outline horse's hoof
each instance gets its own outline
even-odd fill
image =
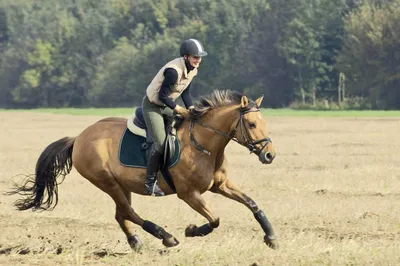
[[[195,235],[195,233],[198,227],[196,225],[192,224],[190,224],[185,230],[185,236],[188,237],[194,237]]]
[[[277,240],[275,239],[271,239],[267,236],[264,236],[264,241],[268,247],[275,250],[279,249],[279,245]]]
[[[142,242],[137,235],[133,235],[135,236],[132,236],[128,238],[128,242],[132,250],[137,252],[138,251],[143,247],[143,243]]]
[[[171,237],[165,239],[164,238],[162,242],[164,246],[169,247],[173,247],[178,245],[179,243],[179,242],[175,237],[171,236]]]

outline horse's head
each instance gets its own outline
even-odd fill
[[[195,110],[192,112],[193,118],[190,125],[189,132],[192,144],[198,149],[209,155],[211,154],[208,150],[201,145],[194,137],[192,133],[195,124],[199,124],[205,128],[228,140],[225,144],[231,139],[248,148],[250,152],[258,155],[261,162],[265,164],[271,164],[275,156],[275,152],[273,148],[271,139],[267,136],[266,122],[262,116],[260,111],[260,107],[263,97],[258,98],[256,101],[251,101],[244,95],[238,92],[227,90],[223,91],[215,90],[209,95],[204,96],[196,103]],[[207,113],[211,114],[202,119]],[[208,138],[208,143],[211,141]]]
[[[252,154],[253,152],[258,155],[260,161],[264,164],[271,164],[276,154],[272,144],[272,142],[267,133],[266,122],[262,115],[260,111],[260,106],[263,99],[263,96],[257,99],[255,102],[251,101],[251,103],[245,95],[241,97],[241,101],[239,109],[239,117],[237,121],[234,125],[233,131],[234,133],[233,139],[249,149]]]

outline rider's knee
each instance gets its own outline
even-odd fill
[[[153,146],[152,148],[156,151],[160,153],[163,153],[165,144],[165,142],[163,143],[159,143],[155,142],[154,141]]]

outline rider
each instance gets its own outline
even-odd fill
[[[145,97],[143,99],[143,112],[148,132],[153,142],[148,158],[144,193],[148,195],[163,196],[164,194],[157,184],[157,174],[160,165],[165,143],[166,136],[163,115],[166,107],[185,118],[189,118],[189,110],[193,108],[193,105],[190,93],[190,88],[192,80],[197,74],[202,57],[208,55],[201,43],[195,39],[188,39],[183,42],[180,47],[180,57],[169,62],[160,69],[147,88]],[[175,101],[180,95],[186,108],[176,104]]]

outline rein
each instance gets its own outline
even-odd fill
[[[260,112],[259,108],[251,108],[251,109],[240,111],[240,116],[236,125],[232,131],[228,133],[223,132],[216,129],[204,123],[197,120],[190,120],[189,134],[191,142],[197,149],[208,155],[211,155],[211,152],[205,149],[195,138],[192,133],[195,123],[196,123],[226,138],[234,141],[247,148],[250,152],[250,154],[254,152],[258,155],[268,144],[272,142],[272,141],[269,137],[258,140],[255,141],[251,139],[248,129],[245,125],[243,121],[243,115],[250,112]],[[242,135],[241,138],[244,140],[242,141],[235,137],[236,131],[240,127]],[[262,148],[257,149],[256,145],[265,142],[261,147]]]

